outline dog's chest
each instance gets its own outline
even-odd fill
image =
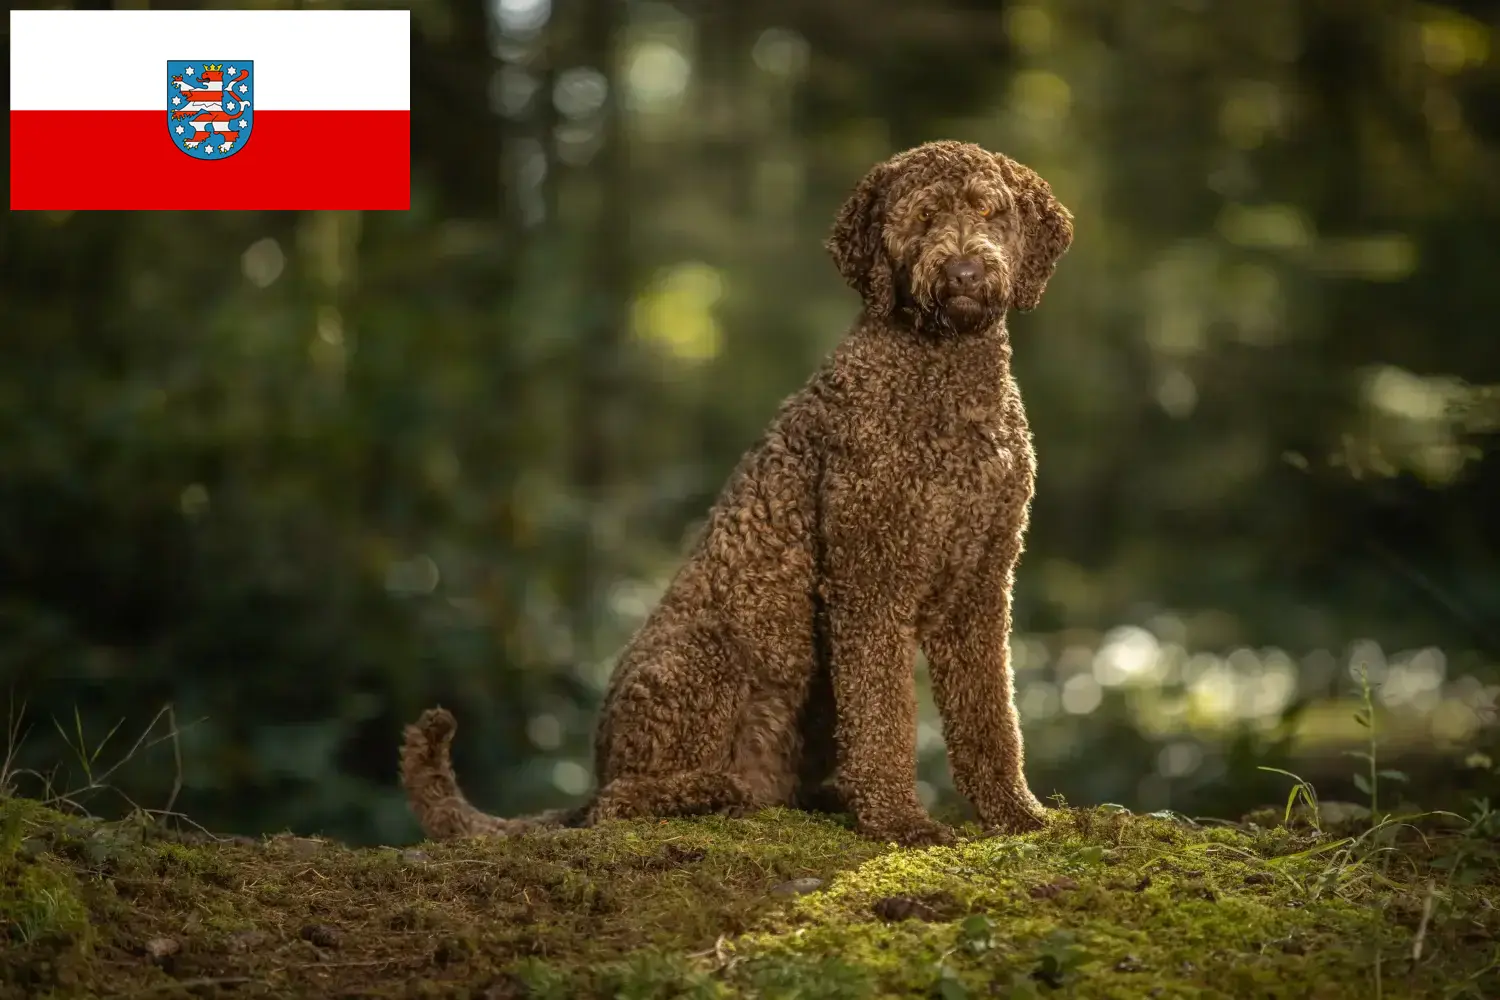
[[[923,478],[929,501],[941,507],[954,507],[956,515],[1003,507],[1015,502],[1018,491],[1028,497],[1034,475],[1035,461],[1028,428],[1019,407],[958,407],[938,412],[929,423],[927,467]]]
[[[923,501],[916,515],[922,550],[932,553],[929,587],[938,594],[950,592],[955,581],[969,577],[999,537],[1023,528],[1034,484],[1035,457],[1024,415],[1011,412],[998,419],[992,413],[962,414],[961,419],[943,422],[943,432],[933,436],[933,453],[920,490]]]
[[[987,551],[996,536],[1024,517],[1034,478],[1034,456],[1023,415],[1018,422],[1012,414],[998,414],[991,410],[974,412],[952,409],[941,413],[918,434],[920,458],[912,464],[907,492],[914,500],[909,527],[915,551],[929,553],[928,569],[940,578],[965,576]]]

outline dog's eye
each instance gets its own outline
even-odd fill
[[[994,207],[989,204],[982,204],[978,210],[981,217],[988,218],[994,214]]]

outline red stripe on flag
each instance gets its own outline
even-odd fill
[[[410,115],[408,111],[258,111],[241,150],[219,161],[184,154],[172,141],[163,111],[10,111],[10,209],[15,210],[177,210],[408,209],[410,205]]]

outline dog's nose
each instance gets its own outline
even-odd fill
[[[972,290],[980,284],[983,276],[983,266],[977,259],[970,257],[961,257],[947,263],[944,269],[945,276],[952,290],[962,292]]]

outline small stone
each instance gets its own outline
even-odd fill
[[[340,942],[339,935],[336,929],[326,924],[310,924],[304,926],[299,933],[302,938],[319,948],[334,949],[338,948]]]
[[[1136,973],[1144,971],[1145,966],[1137,956],[1131,954],[1127,954],[1117,961],[1113,967],[1115,972],[1130,973]]]
[[[426,862],[431,860],[430,855],[426,852],[415,848],[403,850],[400,854],[401,861],[411,864],[417,864]]]
[[[153,961],[160,962],[178,954],[181,950],[181,944],[178,940],[168,937],[159,937],[148,940],[144,946],[144,951]]]
[[[793,897],[813,892],[822,886],[823,880],[810,877],[800,877],[774,886],[770,891],[771,895],[781,897]]]

